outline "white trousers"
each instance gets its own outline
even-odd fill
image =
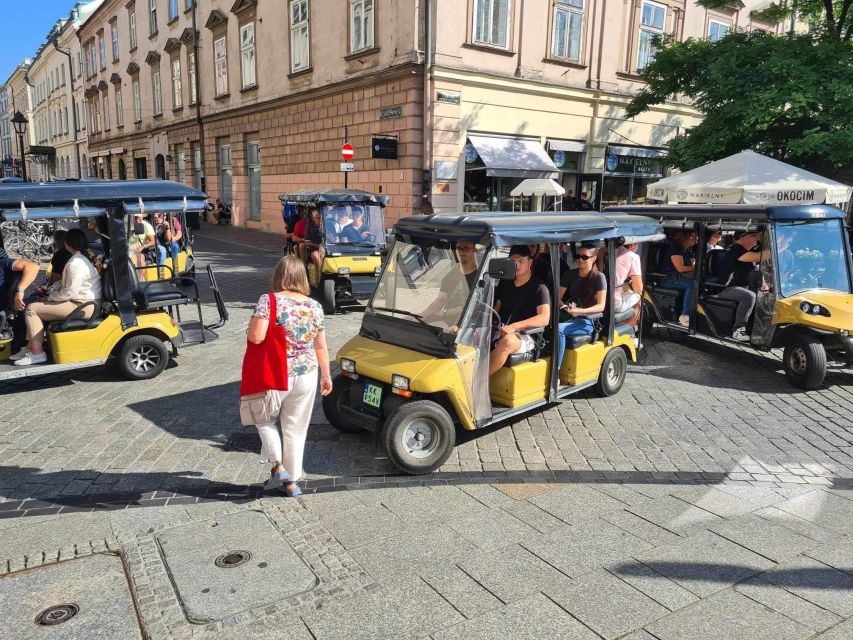
[[[309,373],[289,378],[288,391],[280,391],[281,402],[280,419],[280,431],[275,419],[267,423],[257,424],[256,426],[262,442],[262,457],[272,462],[282,462],[291,479],[295,481],[299,480],[303,474],[302,464],[305,444],[318,384],[318,370]]]

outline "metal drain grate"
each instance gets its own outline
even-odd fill
[[[75,616],[79,611],[79,607],[74,604],[60,604],[44,610],[35,617],[35,622],[42,626],[54,626],[66,622]]]
[[[240,550],[223,554],[216,558],[215,563],[216,566],[222,568],[236,568],[248,562],[252,558],[252,554],[248,551]]]

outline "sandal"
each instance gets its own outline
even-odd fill
[[[302,491],[297,482],[293,481],[291,482],[287,482],[282,484],[282,490],[286,497],[292,498],[297,496],[302,495]]]
[[[271,478],[263,485],[263,490],[268,491],[272,491],[280,489],[290,480],[288,473],[282,466],[278,465],[271,470]]]

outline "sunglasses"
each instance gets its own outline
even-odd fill
[[[578,255],[577,258],[578,260],[582,260],[584,261],[595,258],[595,256],[591,255]]]

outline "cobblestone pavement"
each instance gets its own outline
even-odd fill
[[[810,393],[790,389],[776,358],[723,347],[702,339],[651,341],[620,395],[605,400],[588,394],[490,431],[465,436],[444,468],[427,478],[398,477],[371,437],[340,435],[315,411],[306,453],[307,495],[295,501],[261,496],[256,487],[268,470],[258,461],[258,436],[238,426],[237,382],[246,322],[279,253],[277,238],[209,224],[197,236],[201,262],[213,264],[232,317],[213,344],[185,349],[172,367],[154,381],[128,384],[104,369],[20,381],[0,388],[0,575],[0,605],[21,638],[38,637],[33,619],[49,606],[74,602],[80,612],[56,629],[70,638],[128,638],[126,611],[136,611],[149,638],[503,638],[847,638],[853,636],[853,437],[851,372],[832,373],[829,386]],[[359,313],[328,319],[332,352],[359,328]],[[235,550],[250,556],[244,565],[219,570],[212,561]],[[118,564],[97,565],[104,555],[120,555],[125,578]],[[113,629],[102,611],[106,600],[117,612]],[[282,566],[301,579],[280,586]],[[70,575],[99,575],[64,587]]]

